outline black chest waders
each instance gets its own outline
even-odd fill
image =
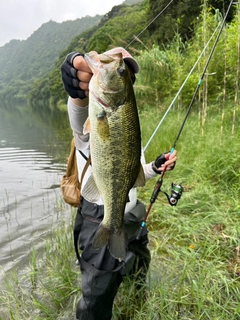
[[[87,262],[83,259],[79,253],[79,245],[81,250],[81,245],[79,241],[80,233],[81,232],[87,235],[82,238],[87,238],[88,233],[91,238],[93,234],[94,235],[97,229],[103,218],[104,210],[103,206],[100,206],[90,203],[82,198],[81,199],[81,206],[79,207],[75,222],[74,231],[74,245],[76,256],[79,262],[81,267],[89,271],[93,276],[102,275],[110,271],[103,270],[99,270],[96,266],[100,263],[95,262],[94,265]],[[131,211],[126,213],[124,217],[124,227],[127,234],[128,240],[129,243],[136,239],[138,231],[146,212],[144,204],[137,199],[137,204]],[[124,261],[119,262],[115,268],[109,272],[115,272],[120,271],[121,274],[124,275],[128,274],[132,267],[135,259],[135,254],[132,252],[127,250],[126,257]],[[90,229],[92,230],[82,230],[82,222],[84,218],[94,224],[96,230]],[[105,250],[107,250],[106,246],[101,249],[100,258],[99,260],[101,261],[101,256],[104,256]],[[142,238],[146,237],[148,232],[146,227],[143,233]],[[149,239],[143,240],[143,244],[147,244]],[[89,214],[85,214],[86,211]]]
[[[104,211],[104,207],[89,202],[82,198],[81,201],[81,206],[79,206],[75,222],[74,231],[74,245],[77,257],[78,258],[82,275],[82,297],[77,305],[76,314],[76,318],[80,320],[107,320],[112,318],[112,312],[113,302],[118,289],[123,280],[123,276],[137,273],[141,279],[141,283],[145,283],[147,271],[151,260],[149,249],[147,247],[148,239],[146,227],[140,240],[136,240],[136,236],[144,216],[146,212],[145,207],[141,202],[137,202],[136,207],[131,212],[127,213],[124,225],[128,236],[128,245],[127,249],[126,260],[120,262],[112,256],[106,246],[96,250],[92,248],[92,242],[96,231],[103,218]]]

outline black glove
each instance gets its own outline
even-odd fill
[[[158,156],[152,164],[152,168],[155,173],[160,174],[163,172],[156,170],[159,168],[169,159],[167,157],[166,159],[166,154],[167,154],[170,152],[162,154],[159,156]],[[172,170],[173,170],[175,166],[175,162],[173,166],[171,169]]]
[[[67,55],[66,58],[61,66],[62,79],[64,88],[67,93],[68,93],[70,97],[74,98],[78,98],[82,99],[86,98],[85,91],[81,89],[80,90],[79,84],[80,80],[77,77],[77,70],[73,65],[73,61],[76,56],[80,56],[84,57],[84,54],[77,52],[72,52]]]

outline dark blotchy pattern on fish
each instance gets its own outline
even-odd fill
[[[90,85],[89,120],[90,118],[90,143],[93,174],[94,180],[100,193],[104,200],[104,218],[95,236],[93,244],[94,248],[99,248],[107,244],[112,255],[119,260],[124,260],[126,253],[126,244],[125,233],[123,227],[123,217],[129,191],[134,185],[139,175],[138,185],[144,185],[145,179],[140,161],[141,155],[141,134],[136,102],[129,72],[122,59],[121,55],[115,55],[109,58],[103,55],[95,54],[86,55],[86,60],[92,70],[94,75],[91,80]],[[90,200],[92,196],[89,192],[93,190],[89,185],[86,187],[84,196]],[[121,72],[117,71],[121,68]]]

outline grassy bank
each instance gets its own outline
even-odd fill
[[[240,135],[237,122],[233,122],[230,106],[222,123],[222,115],[217,113],[212,106],[209,111],[204,127],[197,111],[191,113],[176,148],[178,152],[178,162],[174,171],[165,174],[162,190],[170,193],[171,182],[180,183],[186,188],[177,207],[170,207],[164,194],[160,193],[151,211],[148,221],[152,261],[148,279],[148,299],[136,301],[131,282],[127,279],[119,291],[115,302],[113,320],[147,320],[159,319],[166,320],[193,320],[197,319],[208,320],[240,320],[240,244],[239,237],[240,201],[239,173],[240,161],[239,147]],[[72,238],[73,211],[62,206],[62,221],[46,243],[44,256],[39,257],[34,247],[27,272],[20,274],[16,272],[6,277],[5,288],[1,289],[0,301],[6,311],[0,320],[34,320],[57,320],[74,319],[75,304],[81,294],[79,271],[75,264],[75,256],[73,251]],[[184,114],[173,109],[163,124],[146,152],[146,160],[152,160],[162,151],[170,150],[180,127]],[[146,109],[140,114],[143,134],[143,144],[145,145],[162,115],[162,111]],[[139,196],[147,207],[156,179],[151,179],[144,188],[139,190]],[[235,130],[232,134],[233,123]]]

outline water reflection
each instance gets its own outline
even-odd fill
[[[68,121],[68,116],[66,110],[53,109],[53,110],[45,107],[35,106],[35,109],[28,106],[9,106],[7,108],[0,105],[0,146],[9,147],[16,147],[36,150],[45,152],[59,162],[65,161],[63,157],[67,148],[69,148],[69,142],[71,138],[71,132]]]
[[[0,177],[1,181],[0,188],[0,264],[6,272],[14,267],[24,264],[24,258],[28,256],[30,248],[33,244],[41,247],[43,237],[49,232],[49,226],[56,222],[59,209],[56,201],[60,197],[59,184],[64,170],[72,134],[69,127],[68,118],[66,110],[54,110],[39,108],[33,109],[27,106],[9,107],[0,107]],[[0,280],[3,275],[3,271],[0,275]]]

